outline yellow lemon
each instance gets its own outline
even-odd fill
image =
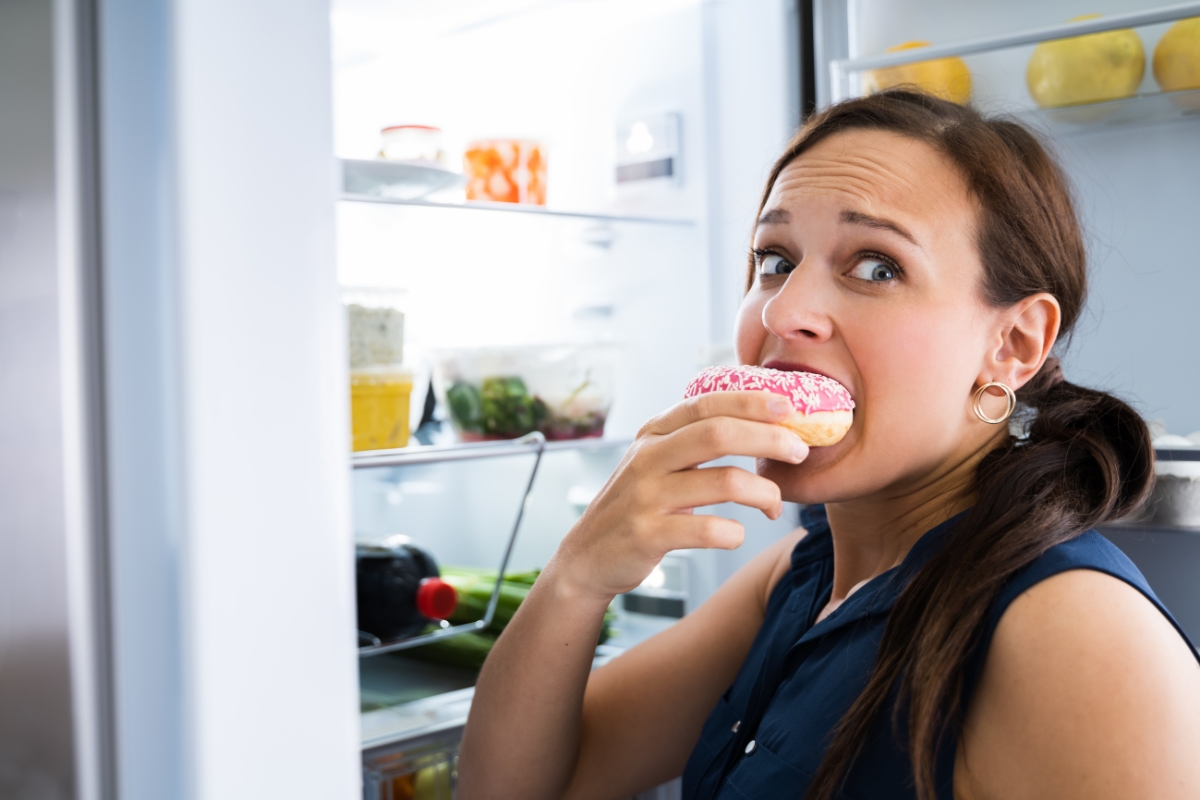
[[[1200,89],[1200,16],[1177,22],[1168,29],[1156,46],[1153,57],[1153,74],[1160,88],[1164,91],[1174,91],[1192,89]]]
[[[1030,93],[1039,106],[1050,108],[1107,101],[1133,96],[1141,82],[1145,68],[1145,55],[1140,37],[1131,28],[1044,42],[1036,46],[1027,68],[1027,84]],[[1099,17],[1095,14],[1072,18],[1071,22]]]
[[[956,57],[949,57],[891,67],[865,71],[863,77],[864,91],[869,94],[896,87],[911,85],[931,95],[960,104],[966,103],[970,98],[972,85],[970,72],[963,60]],[[915,41],[905,43],[888,48],[886,52],[895,52],[929,46],[928,42]]]

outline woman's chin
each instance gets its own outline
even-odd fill
[[[804,504],[823,503],[846,499],[840,496],[839,487],[846,487],[847,480],[837,478],[838,467],[853,446],[848,435],[843,441],[829,446],[812,448],[807,459],[798,465],[767,459],[758,459],[756,463],[756,473],[779,485],[783,501]]]

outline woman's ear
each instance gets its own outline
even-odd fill
[[[979,379],[979,383],[996,382],[1004,383],[1016,391],[1037,374],[1056,341],[1061,319],[1061,310],[1057,299],[1047,293],[1038,293],[1025,298],[999,314],[998,344],[988,355]]]

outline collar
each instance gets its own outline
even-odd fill
[[[940,550],[957,524],[967,514],[965,510],[946,520],[928,531],[918,539],[900,564],[876,576],[856,591],[832,613],[806,631],[797,644],[819,638],[864,618],[889,613],[903,590],[920,569]],[[832,536],[824,506],[808,506],[801,513],[801,524],[810,532],[793,550],[793,568],[818,559],[833,558]],[[822,593],[827,594],[831,590],[832,573],[830,569],[830,586],[822,587]]]

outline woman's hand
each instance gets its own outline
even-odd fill
[[[577,777],[587,797],[603,791],[596,778],[622,764],[622,780],[632,785],[682,764],[716,695],[727,685],[750,644],[745,632],[751,628],[772,561],[764,562],[717,594],[722,598],[681,622],[669,651],[675,655],[709,647],[714,637],[736,657],[704,659],[705,665],[690,669],[690,680],[653,693],[668,727],[653,729],[671,742],[660,754],[643,747],[631,749],[628,721],[633,710],[620,699],[629,687],[606,691],[589,705],[584,698],[604,612],[614,595],[637,586],[669,550],[697,547],[734,548],[741,543],[744,531],[738,522],[690,513],[696,507],[731,501],[760,509],[773,520],[783,512],[779,487],[742,468],[697,466],[725,455],[741,455],[799,464],[807,455],[807,445],[779,423],[793,411],[789,399],[764,392],[712,393],[687,400],[646,424],[612,476],[568,535],[491,651],[478,680],[459,759],[459,797],[540,800],[563,797]],[[659,649],[654,657],[626,661],[627,671],[617,673],[616,685],[648,669],[660,674],[672,658]],[[581,758],[586,765],[579,777],[575,774]],[[650,685],[645,679],[633,680],[638,687]]]
[[[779,423],[794,411],[788,398],[765,392],[718,392],[687,399],[645,424],[613,475],[563,541],[547,570],[572,591],[607,598],[637,587],[668,551],[687,548],[735,549],[743,542],[744,530],[740,523],[715,516],[692,514],[693,508],[727,502],[758,508],[772,520],[783,512],[779,486],[767,479],[737,467],[697,468],[702,464],[727,455],[739,455],[798,464],[808,456],[808,445]]]

